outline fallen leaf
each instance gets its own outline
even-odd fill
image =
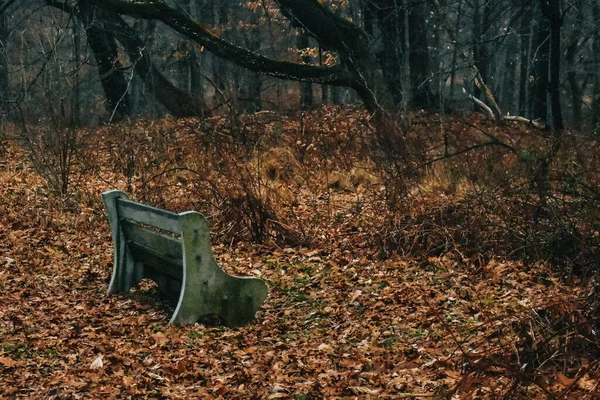
[[[352,304],[362,293],[362,291],[360,290],[356,290],[351,298],[349,303]]]
[[[6,357],[0,357],[0,364],[1,364],[7,367],[12,367],[16,365],[17,363],[16,361],[10,358]]]
[[[565,375],[561,373],[557,373],[556,376],[557,379],[560,383],[561,384],[566,387],[572,385],[575,381],[577,379],[573,378],[570,378]]]
[[[371,389],[367,387],[358,387],[354,386],[349,388],[356,394],[364,394],[375,395],[379,393],[379,390],[375,389]]]
[[[169,379],[165,377],[163,377],[157,374],[150,372],[148,372],[148,375],[151,377],[160,381],[169,381]]]
[[[323,343],[318,346],[318,350],[326,353],[330,354],[334,352],[334,349],[330,346],[324,343]]]
[[[156,345],[161,346],[165,345],[169,340],[167,336],[163,333],[161,332],[157,332],[151,335],[151,336],[154,341]]]
[[[593,378],[588,375],[590,374],[585,374],[578,380],[576,386],[583,390],[591,391],[595,390],[598,385],[598,380]]]
[[[98,369],[103,368],[103,365],[102,356],[99,356],[91,363],[90,368],[93,369]]]

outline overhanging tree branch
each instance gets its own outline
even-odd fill
[[[172,84],[155,66],[152,62],[145,45],[134,30],[118,15],[109,15],[100,17],[104,20],[105,26],[113,31],[117,39],[125,49],[136,73],[143,80],[145,85],[161,104],[163,104],[171,114],[177,117],[199,116],[204,114],[203,105],[202,100],[194,97]]]
[[[15,1],[16,0],[7,0],[0,2],[0,14],[4,13]]]
[[[75,16],[84,21],[87,31],[94,25],[99,25],[96,29],[110,31],[121,44],[127,53],[135,71],[141,78],[148,89],[165,108],[173,115],[177,117],[198,116],[204,113],[202,101],[191,96],[174,85],[154,66],[145,46],[135,30],[131,28],[119,15],[100,10],[94,14],[93,18],[85,18],[80,9],[71,6],[63,2],[55,0],[46,0],[47,4]]]
[[[56,0],[45,0],[47,5],[57,8],[78,18],[84,26],[86,31],[86,38],[96,60],[101,83],[103,87],[107,101],[106,106],[107,111],[111,116],[111,120],[115,121],[129,114],[131,110],[128,93],[128,84],[122,72],[123,68],[118,58],[118,47],[114,35],[106,29],[97,23],[93,7],[89,3],[83,2],[78,7],[74,7],[64,2]]]
[[[144,19],[159,20],[179,33],[203,46],[217,56],[228,60],[241,67],[257,72],[283,79],[352,87],[356,81],[354,74],[340,66],[326,67],[321,67],[276,60],[261,55],[238,46],[220,38],[201,25],[187,17],[184,13],[170,7],[161,1],[101,0],[92,0],[91,2],[107,10]]]
[[[294,26],[300,26],[310,33],[326,47],[336,50],[342,54],[347,54],[351,52],[365,52],[366,33],[358,26],[334,14],[316,0],[275,0],[279,6],[283,14],[289,18]]]

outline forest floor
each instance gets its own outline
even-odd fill
[[[306,399],[331,398],[599,398],[597,362],[579,356],[576,369],[568,368],[565,351],[542,358],[536,332],[554,329],[550,322],[579,310],[580,286],[566,285],[544,262],[528,262],[453,252],[425,256],[385,252],[363,236],[377,237],[375,224],[380,218],[375,194],[382,190],[374,174],[356,178],[356,168],[327,171],[327,183],[313,179],[313,185],[298,184],[295,177],[326,170],[306,161],[285,159],[292,173],[285,178],[281,161],[265,172],[288,207],[277,224],[272,222],[261,245],[252,240],[252,226],[230,225],[236,203],[230,186],[215,188],[222,179],[207,172],[202,179],[179,172],[191,169],[188,159],[202,150],[193,143],[202,142],[206,126],[168,121],[156,133],[168,136],[157,151],[173,155],[164,160],[149,159],[139,148],[119,156],[129,133],[142,132],[149,147],[157,140],[150,122],[139,122],[145,128],[102,128],[87,136],[73,162],[69,192],[63,196],[56,194],[40,161],[9,139],[0,148],[0,396],[39,398],[277,398]],[[210,178],[215,201],[207,215],[214,225],[213,249],[217,262],[230,274],[259,276],[269,284],[269,295],[252,324],[234,329],[216,325],[166,326],[173,310],[156,299],[154,286],[147,281],[128,295],[107,296],[106,291],[111,272],[113,252],[109,227],[100,198],[102,191],[118,188],[142,200],[177,211],[192,209],[207,213],[193,185]],[[420,200],[422,208],[457,201],[453,196]],[[287,124],[300,123],[291,117],[284,123],[272,121],[270,126],[287,136]],[[204,167],[231,175],[232,169],[207,162]],[[294,244],[276,238],[283,235],[296,235]],[[347,115],[329,122],[343,128]],[[233,229],[246,234],[250,239],[230,234]],[[351,176],[348,185],[334,174]],[[273,218],[277,203],[264,212]],[[288,190],[294,200],[284,200]],[[230,212],[219,214],[219,206]]]

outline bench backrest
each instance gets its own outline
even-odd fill
[[[220,314],[228,325],[240,325],[250,320],[268,293],[266,284],[257,278],[233,277],[221,270],[212,257],[209,224],[202,214],[192,211],[176,213],[131,201],[123,192],[113,190],[102,194],[112,232],[115,253],[113,273],[108,291],[109,294],[128,292],[137,282],[144,278],[152,279],[157,283],[161,293],[179,302],[171,322],[193,322],[200,317],[207,314]]]

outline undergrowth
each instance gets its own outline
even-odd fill
[[[486,279],[482,271],[492,260],[521,261],[525,272],[532,265],[546,264],[563,284],[580,284],[582,296],[565,305],[540,305],[520,317],[511,316],[501,328],[519,343],[516,347],[506,344],[499,334],[496,347],[478,355],[478,369],[500,369],[513,375],[513,386],[505,390],[506,399],[524,391],[526,386],[533,383],[549,394],[552,390],[549,376],[565,377],[569,391],[592,375],[599,369],[598,313],[600,309],[600,285],[596,285],[600,263],[600,180],[597,136],[566,133],[559,139],[547,132],[517,123],[493,124],[476,115],[440,117],[418,113],[413,116],[406,149],[419,172],[403,175],[396,159],[386,159],[384,148],[373,158],[373,141],[368,116],[360,111],[326,107],[316,111],[285,115],[266,112],[237,117],[235,127],[225,118],[150,121],[142,120],[102,127],[92,134],[81,132],[83,140],[71,135],[68,139],[79,147],[56,165],[43,161],[43,141],[29,148],[34,167],[47,179],[52,188],[65,195],[72,164],[131,194],[134,199],[178,211],[193,209],[204,213],[212,224],[214,241],[223,245],[244,240],[272,248],[307,247],[346,254],[349,263],[358,252],[366,251],[372,259],[385,259],[400,254],[422,260],[426,266],[431,257],[447,257],[468,266],[474,279]],[[473,377],[466,372],[462,382]]]

